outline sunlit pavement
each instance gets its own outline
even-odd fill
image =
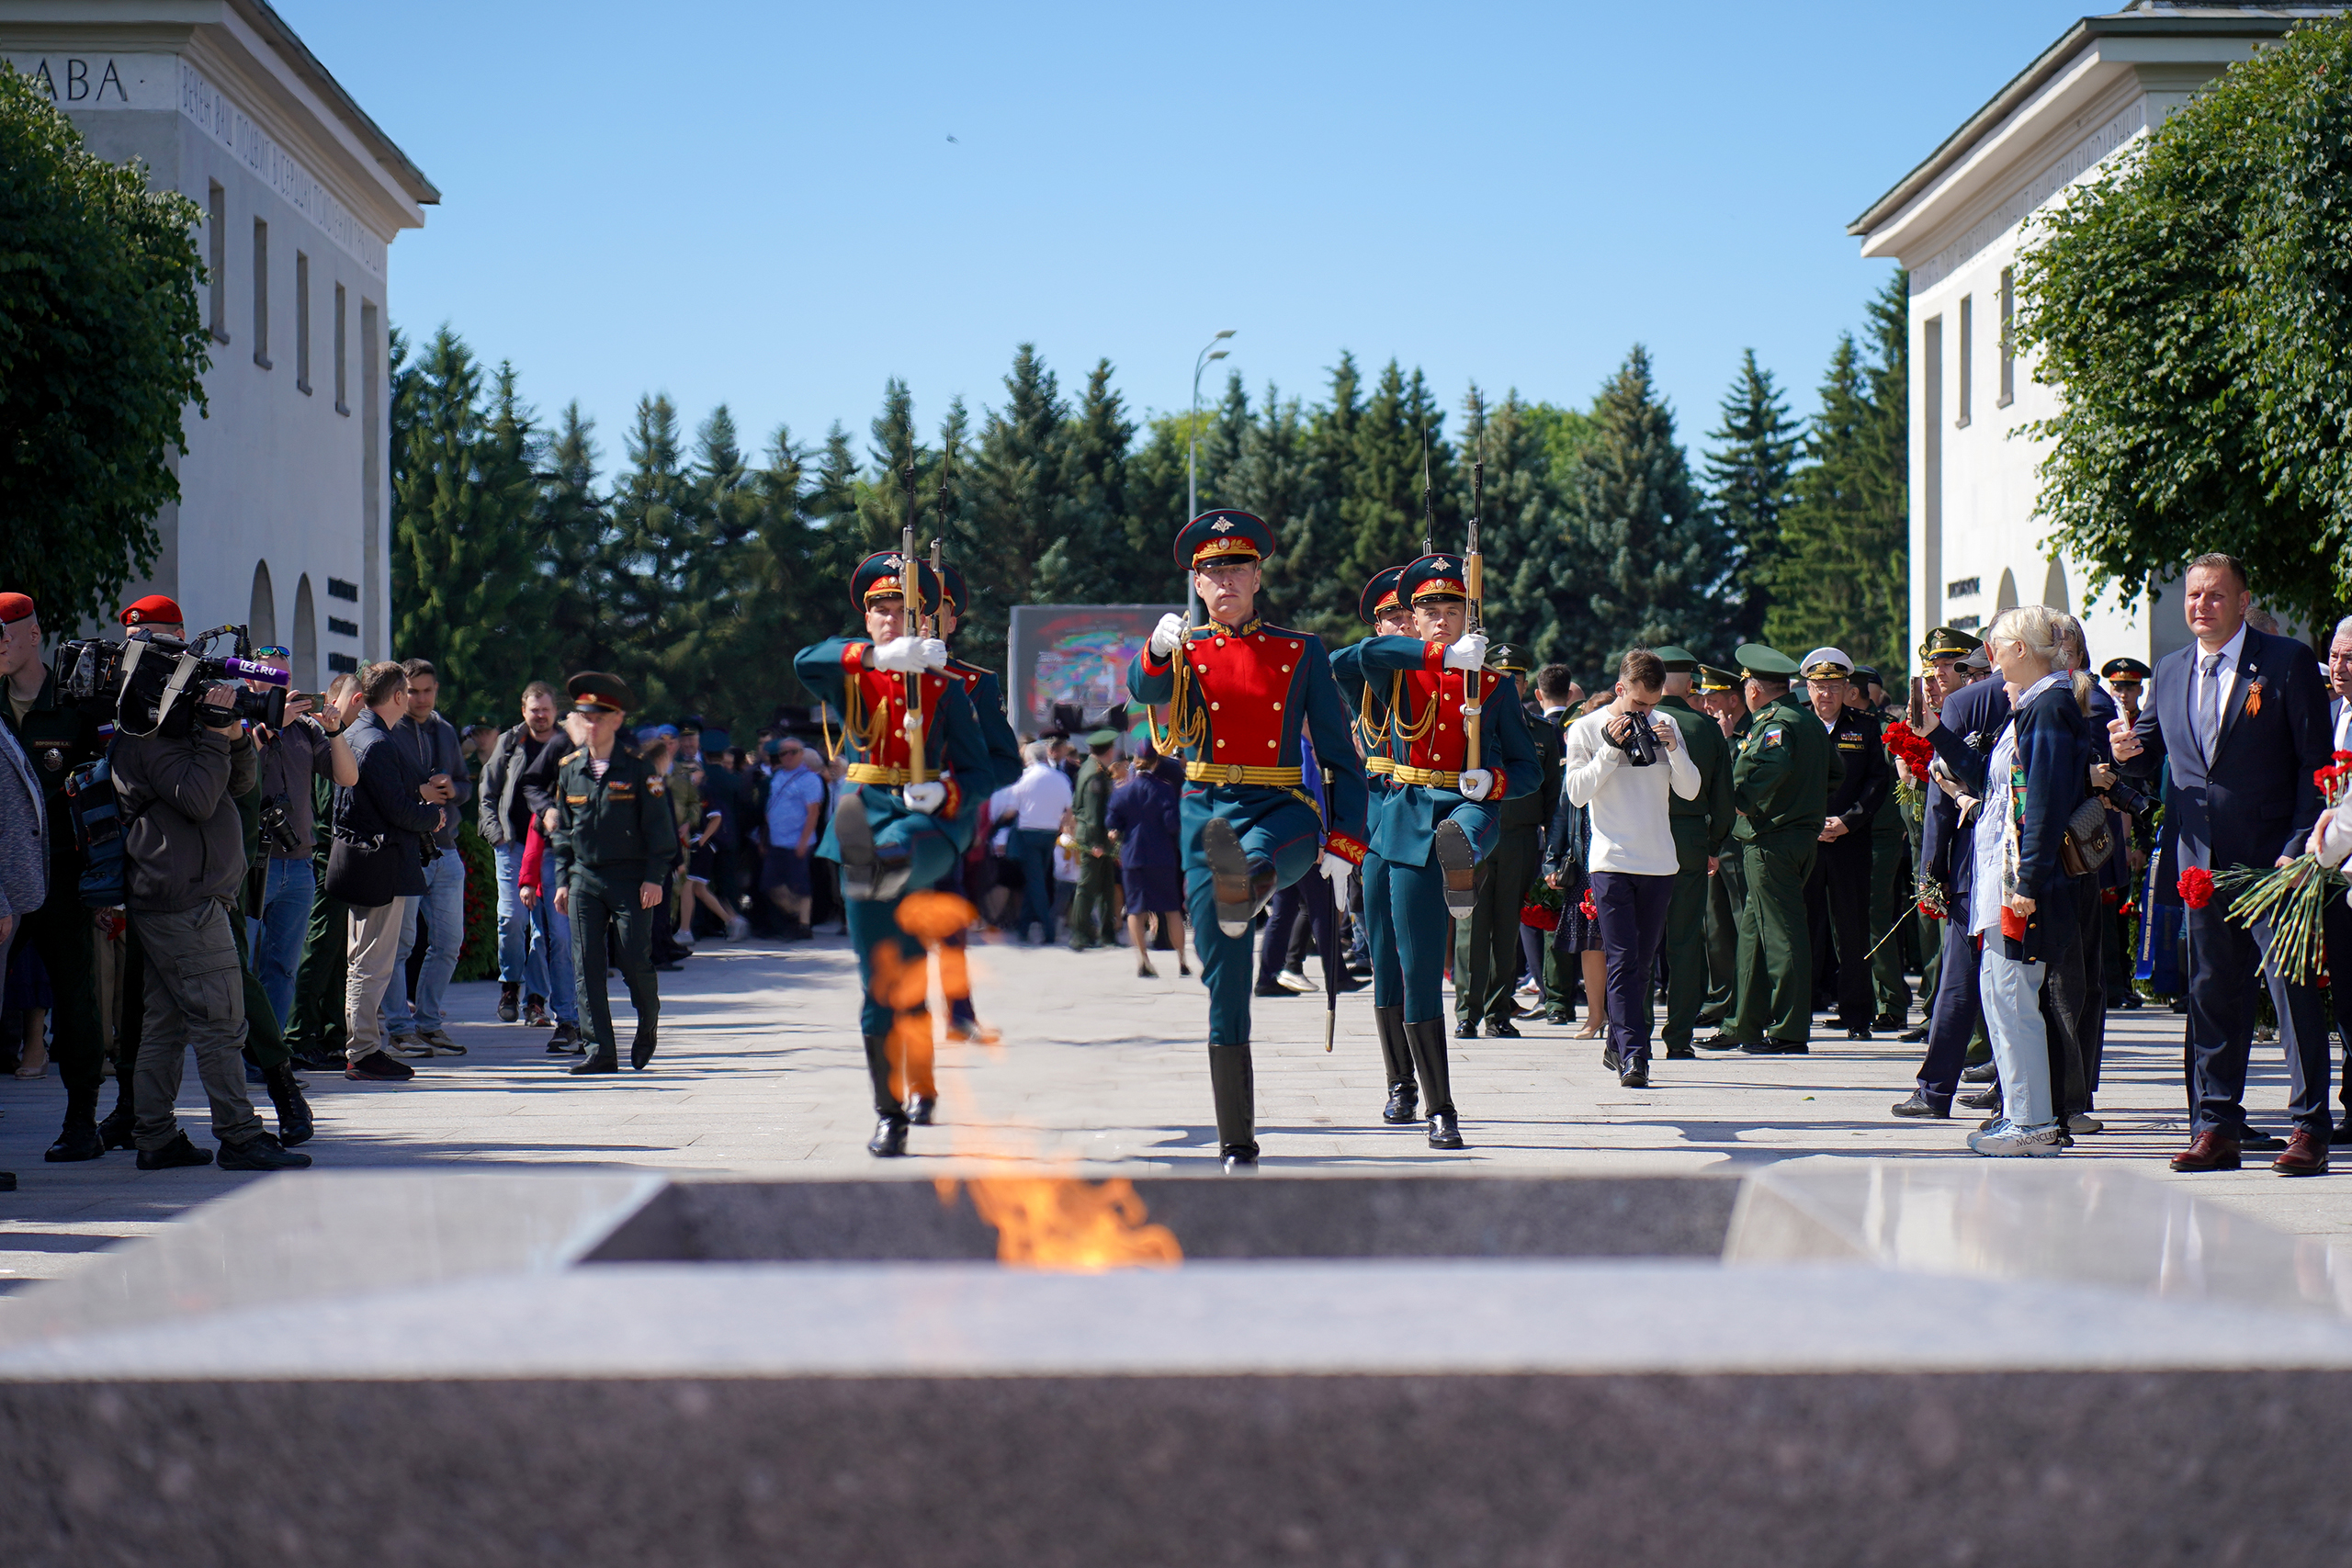
[[[664,976],[662,1049],[647,1073],[573,1079],[543,1049],[545,1032],[495,1022],[493,983],[452,987],[453,1032],[469,1054],[421,1062],[413,1083],[388,1087],[309,1073],[319,1133],[305,1147],[322,1169],[524,1163],[642,1166],[751,1175],[873,1173],[854,960],[844,942],[706,944],[681,974]],[[1887,1108],[1908,1093],[1918,1051],[1884,1036],[1867,1043],[1816,1037],[1811,1056],[1656,1061],[1648,1090],[1623,1090],[1600,1063],[1600,1044],[1534,1021],[1519,1040],[1453,1041],[1454,1093],[1470,1148],[1447,1155],[1426,1149],[1419,1129],[1379,1122],[1385,1089],[1366,991],[1340,997],[1336,1050],[1323,1052],[1323,996],[1255,1001],[1260,1133],[1267,1169],[1679,1171],[1815,1154],[1973,1157],[1961,1143],[1976,1117],[1928,1124],[1893,1120]],[[1079,1171],[1215,1168],[1204,1045],[1205,996],[1160,953],[1158,980],[1137,978],[1131,951],[975,947],[972,963],[981,1013],[1004,1037],[997,1046],[943,1043],[938,1049],[941,1124],[913,1130],[910,1156],[890,1173],[944,1172],[968,1159],[1047,1159]],[[63,1091],[53,1073],[40,1081],[0,1076],[0,1168],[17,1172],[21,1190],[0,1197],[0,1289],[65,1270],[116,1238],[143,1234],[248,1179],[209,1168],[141,1174],[125,1151],[88,1164],[46,1165],[40,1156],[56,1133]],[[2271,1175],[2261,1155],[2241,1174],[2175,1177],[2164,1159],[2185,1143],[2180,1017],[2162,1010],[2111,1013],[2098,1113],[2109,1128],[2063,1157],[2116,1159],[2293,1232],[2352,1233],[2352,1175],[2290,1180]],[[2281,1133],[2288,1081],[2278,1047],[2258,1044],[2248,1100],[2257,1126]],[[213,1142],[191,1062],[179,1111],[200,1145]],[[616,978],[624,1045],[629,1018]]]

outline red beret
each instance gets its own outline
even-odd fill
[[[33,600],[24,593],[13,592],[0,592],[0,624],[11,624],[36,616],[36,607]]]
[[[151,624],[185,625],[185,617],[175,600],[161,594],[152,594],[136,601],[122,611],[119,619],[125,626],[133,626]]]

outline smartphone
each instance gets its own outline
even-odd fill
[[[1906,723],[1916,732],[1924,721],[1927,705],[1927,677],[1914,674],[1910,682],[1910,690],[1906,714]]]

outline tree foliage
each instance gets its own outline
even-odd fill
[[[2352,20],[2335,18],[2301,23],[2283,42],[2232,67],[2133,149],[2042,215],[2018,263],[2017,344],[2037,355],[2036,378],[2064,389],[2064,408],[2030,431],[2052,444],[2041,463],[2039,507],[2055,543],[2088,568],[2093,597],[2110,587],[2129,604],[2171,578],[2197,553],[2223,549],[2245,561],[2256,594],[2311,626],[2329,624],[2352,598]]]
[[[37,85],[0,61],[0,584],[32,596],[53,631],[109,612],[123,583],[152,567],[161,546],[153,517],[180,495],[172,462],[186,452],[182,417],[190,403],[201,413],[208,343],[196,292],[203,273],[193,235],[200,211],[175,191],[150,192],[143,171],[91,155],[79,133]]]
[[[1791,414],[1770,372],[1758,365],[1753,349],[1744,351],[1740,370],[1721,406],[1722,424],[1708,435],[1713,444],[1704,462],[1706,480],[1736,558],[1732,574],[1743,589],[1731,630],[1741,642],[1762,638],[1771,602],[1770,584],[1778,558],[1784,518],[1793,502],[1792,480],[1804,428]]]

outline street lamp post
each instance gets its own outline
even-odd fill
[[[1197,466],[1197,432],[1200,382],[1207,364],[1227,357],[1228,351],[1216,345],[1235,335],[1235,330],[1218,331],[1197,356],[1193,384],[1191,422],[1188,427],[1188,496],[1187,523],[1198,514],[1196,473]],[[1197,594],[1192,586],[1192,574],[1187,571],[1188,622],[1194,618],[1192,612],[1197,608]]]

